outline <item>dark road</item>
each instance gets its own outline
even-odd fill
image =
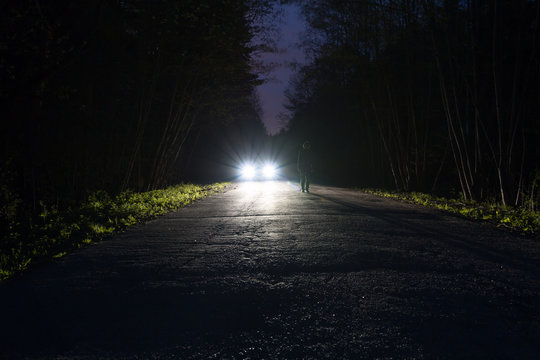
[[[313,186],[311,193],[300,193],[296,184],[277,182],[238,182],[225,191],[143,225],[136,226],[105,241],[87,247],[27,273],[0,286],[0,358],[74,359],[221,359],[339,359],[540,359],[540,243],[537,239],[511,234],[488,225],[466,220],[442,212],[341,188]]]

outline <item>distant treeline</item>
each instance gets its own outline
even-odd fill
[[[494,201],[509,205],[539,206],[540,176],[540,0],[470,0],[466,1],[426,0],[298,0],[312,29],[304,42],[313,62],[302,68],[289,93],[289,106],[292,113],[287,132],[280,135],[294,138],[298,142],[309,137],[319,154],[318,175],[320,180],[378,187],[385,186],[405,190],[425,191],[446,195],[461,195],[466,199]]]
[[[139,191],[155,189],[184,180],[196,166],[199,156],[206,156],[212,146],[205,138],[215,139],[215,134],[244,133],[252,141],[264,139],[265,133],[254,92],[255,86],[260,83],[251,59],[255,46],[252,40],[261,30],[256,21],[269,10],[268,0],[188,0],[176,1],[154,0],[94,0],[82,1],[60,0],[51,1],[18,0],[3,1],[0,7],[0,106],[2,155],[0,161],[0,198],[3,223],[20,211],[39,212],[42,206],[68,206],[81,202],[91,191],[104,190],[112,194],[128,189]]]

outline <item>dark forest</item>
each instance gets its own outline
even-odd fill
[[[36,209],[41,201],[61,205],[84,198],[90,191],[103,190],[115,193],[128,189],[142,191],[163,187],[193,175],[192,169],[197,169],[198,156],[206,157],[212,154],[199,146],[214,134],[243,133],[254,141],[264,141],[264,128],[259,119],[253,90],[259,80],[251,65],[251,39],[257,31],[250,19],[265,11],[265,5],[244,1],[81,1],[8,1],[2,3],[0,41],[2,136],[1,178],[3,203],[22,201],[26,207]]]
[[[289,93],[289,108],[292,114],[288,126],[288,135],[298,139],[309,137],[319,150],[321,180],[352,185],[393,188],[403,191],[417,191],[500,203],[504,205],[537,207],[539,200],[537,188],[540,180],[540,96],[539,1],[486,1],[482,0],[454,1],[407,0],[399,1],[302,1],[303,11],[313,30],[304,43],[314,62],[301,69]]]

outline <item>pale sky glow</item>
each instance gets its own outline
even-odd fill
[[[263,121],[269,134],[275,134],[279,132],[284,125],[280,123],[279,115],[286,111],[284,107],[285,97],[284,93],[288,85],[290,79],[294,72],[288,64],[295,62],[305,63],[305,56],[299,45],[300,41],[300,34],[305,30],[305,25],[299,8],[295,5],[281,5],[283,12],[283,18],[278,45],[281,51],[278,54],[266,53],[263,56],[264,61],[268,63],[277,63],[280,65],[269,76],[273,79],[258,87],[258,92],[261,102],[263,113]]]

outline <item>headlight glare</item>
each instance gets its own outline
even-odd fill
[[[275,165],[271,164],[265,164],[263,168],[263,176],[266,178],[272,178],[276,175],[277,171]]]
[[[241,171],[242,177],[248,179],[255,177],[256,171],[255,167],[253,165],[249,164],[246,164],[242,166]]]

